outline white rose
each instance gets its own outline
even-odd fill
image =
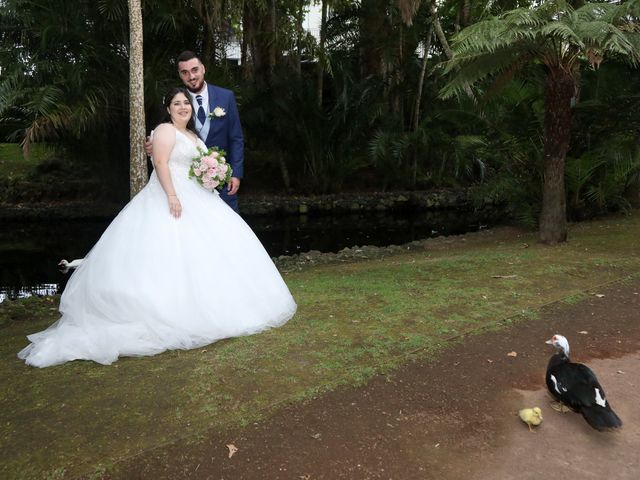
[[[214,107],[213,113],[215,117],[222,117],[226,115],[226,111],[224,109],[220,107],[216,107],[215,109]]]

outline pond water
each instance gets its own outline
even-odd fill
[[[245,218],[272,257],[316,250],[324,252],[336,252],[346,247],[369,245],[384,246],[394,244],[401,244],[420,239],[442,235],[458,234],[477,230],[483,227],[484,220],[473,217],[465,212],[455,211],[433,212],[401,212],[368,213],[329,216],[287,216],[283,217],[259,216]],[[58,270],[57,265],[60,260],[82,258],[92,247],[109,224],[109,220],[97,221],[52,221],[35,224],[3,222],[3,227],[0,233],[0,301],[34,295],[60,294],[69,277]]]

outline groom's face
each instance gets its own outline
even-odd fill
[[[201,91],[204,83],[205,68],[198,58],[194,58],[189,60],[178,63],[179,75],[185,86],[192,92],[197,93]]]

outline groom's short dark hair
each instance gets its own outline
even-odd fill
[[[196,53],[192,51],[186,50],[181,53],[177,58],[177,63],[182,62],[188,61],[195,58],[196,59],[202,63],[201,59],[199,57]]]

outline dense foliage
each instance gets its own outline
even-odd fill
[[[337,192],[348,190],[415,189],[475,186],[479,203],[488,199],[507,203],[514,217],[535,225],[540,216],[549,143],[544,121],[549,114],[549,73],[556,65],[548,52],[571,52],[570,75],[574,80],[564,178],[569,219],[628,206],[629,192],[637,188],[640,165],[639,73],[635,68],[640,50],[637,0],[611,2],[498,0],[479,2],[467,0],[315,0],[325,13],[320,29],[312,35],[304,29],[303,17],[312,0],[186,0],[145,0],[143,5],[147,126],[153,129],[163,92],[179,82],[174,59],[184,48],[200,52],[208,68],[208,80],[236,91],[247,141],[245,191],[298,192]],[[1,0],[0,5],[0,133],[28,148],[32,142],[54,142],[64,149],[64,158],[84,174],[99,176],[106,186],[105,195],[124,200],[128,191],[128,16],[126,0]],[[626,9],[615,18],[597,13],[617,7]],[[241,61],[227,58],[232,50]]]

